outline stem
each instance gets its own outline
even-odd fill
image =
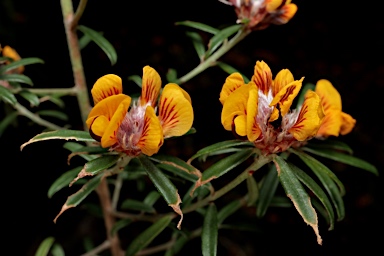
[[[92,256],[96,255],[101,252],[109,248],[110,247],[110,243],[109,240],[105,240],[103,243],[89,251],[89,252],[86,253],[81,255],[82,256]]]
[[[88,94],[88,90],[86,84],[82,62],[78,39],[74,25],[77,20],[74,20],[74,16],[73,9],[72,0],[61,0],[61,7],[62,11],[65,30],[68,44],[69,52],[75,84],[74,88],[75,88],[82,119],[83,123],[84,130],[88,130],[85,122],[88,114],[91,108]]]
[[[56,94],[73,96],[76,95],[76,90],[73,86],[72,88],[34,88],[26,89],[30,92],[39,95]]]
[[[65,128],[63,128],[52,123],[43,119],[36,114],[35,114],[31,112],[26,108],[20,104],[18,103],[17,103],[13,106],[19,113],[19,114],[24,116],[28,118],[34,122],[40,125],[48,128],[54,130],[61,130]]]
[[[73,18],[72,23],[72,28],[75,29],[75,25],[76,26],[78,25],[78,21],[79,21],[84,11],[87,4],[88,0],[80,0],[80,2],[76,10],[76,12]]]
[[[103,213],[104,220],[106,229],[107,237],[110,243],[110,247],[112,255],[115,256],[121,256],[123,252],[122,251],[120,247],[120,242],[118,237],[116,234],[112,235],[111,231],[115,223],[115,219],[112,213],[112,205],[111,203],[109,190],[106,178],[102,178],[102,179],[99,185],[96,190],[97,193],[99,197]]]
[[[226,185],[222,188],[204,199],[184,208],[186,209],[181,209],[184,214],[195,210],[202,207],[215,200],[219,198],[225,194],[230,191],[245,180],[256,171],[266,164],[273,160],[271,156],[264,157],[260,155],[248,168],[233,180]]]
[[[196,67],[188,73],[182,77],[178,79],[179,83],[181,84],[186,82],[194,77],[209,67],[213,66],[217,60],[232,48],[249,34],[250,34],[251,30],[247,29],[241,29],[233,38],[226,43],[223,43],[223,44],[217,51],[204,61],[202,62]]]

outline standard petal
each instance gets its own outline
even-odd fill
[[[321,100],[319,96],[313,91],[308,91],[305,96],[305,99],[302,106],[296,122],[288,131],[294,136],[296,140],[301,141],[305,141],[307,138],[315,136],[320,126],[321,122],[324,117],[324,115],[321,104]]]
[[[113,95],[117,95],[122,93],[122,80],[119,76],[112,74],[108,74],[99,78],[95,83],[92,88],[91,92],[93,99],[95,105],[102,100]]]
[[[258,104],[258,90],[256,86],[252,83],[250,86],[249,93],[249,97],[247,103],[247,111],[246,128],[246,132],[248,140],[252,142],[256,140],[260,136],[261,132],[261,129],[260,129],[258,124],[257,124]]]
[[[268,12],[272,12],[276,10],[279,6],[280,7],[283,1],[284,0],[266,0],[267,6],[266,4],[266,8]]]
[[[131,97],[124,99],[118,106],[116,110],[111,118],[109,123],[101,139],[101,146],[105,148],[109,147],[113,145],[117,142],[117,138],[116,137],[117,131],[127,112],[131,102]]]
[[[161,88],[161,79],[159,75],[156,70],[149,66],[145,66],[143,69],[142,86],[142,91],[141,95],[140,100],[141,105],[146,105],[148,102],[152,107],[156,107],[157,101]]]
[[[340,95],[336,89],[334,87],[329,81],[325,79],[320,79],[316,84],[315,92],[320,96],[325,114],[327,114],[329,108],[341,110],[342,108],[342,104]]]
[[[272,95],[274,96],[280,91],[287,85],[294,81],[294,78],[291,72],[287,69],[283,69],[277,74],[273,82],[273,84]]]
[[[246,108],[249,95],[249,90],[250,86],[249,84],[245,84],[228,96],[224,103],[221,116],[221,120],[223,127],[227,130],[231,131],[232,129],[232,125],[233,121],[236,116],[245,115],[246,115]]]
[[[244,80],[241,74],[236,72],[237,73],[233,73],[227,77],[225,82],[220,93],[220,97],[219,100],[223,105],[228,96],[232,93],[237,89],[243,85],[244,85]]]
[[[340,129],[342,121],[341,116],[341,111],[337,109],[328,109],[326,114],[316,135],[317,137],[321,137],[325,138],[331,136],[339,136]]]
[[[290,3],[288,4],[287,2],[279,11],[279,15],[275,17],[274,18],[272,21],[273,24],[278,24],[276,25],[285,24],[296,14],[298,8],[296,4]]]
[[[356,120],[350,116],[350,115],[343,112],[341,113],[341,117],[342,123],[340,129],[340,133],[341,135],[345,135],[351,132],[351,131],[354,127],[356,123]]]
[[[156,153],[157,153],[162,144],[164,140],[162,127],[159,120],[156,115],[154,110],[151,106],[147,106],[144,118],[144,125],[141,137],[137,145],[145,155],[151,156]]]
[[[113,95],[101,101],[97,104],[94,107],[90,112],[86,121],[86,123],[88,127],[89,128],[96,117],[101,116],[105,116],[108,120],[112,120],[111,119],[121,102],[129,99],[129,103],[131,102],[131,98],[127,95],[121,94],[117,94],[119,95]]]
[[[267,96],[268,92],[272,86],[272,74],[271,70],[267,64],[263,61],[257,61],[255,66],[254,69],[254,74],[252,77],[251,81],[253,81],[260,90]]]
[[[161,124],[163,128],[164,137],[180,136],[186,133],[191,128],[193,121],[194,117],[193,110],[191,103],[185,96],[181,88],[176,84],[170,83],[165,86],[163,90],[160,98],[159,109],[159,119]]]
[[[284,87],[276,94],[274,98],[270,104],[270,106],[274,106],[279,103],[280,111],[281,115],[284,116],[287,114],[290,108],[295,97],[296,97],[300,90],[302,86],[302,82],[304,78],[299,79],[301,80],[297,80],[292,82]]]

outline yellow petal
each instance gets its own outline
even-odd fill
[[[350,116],[350,115],[343,112],[341,114],[342,124],[340,128],[340,133],[341,135],[345,135],[351,132],[351,131],[354,127],[356,122],[356,120]]]
[[[272,95],[274,96],[280,91],[287,85],[294,81],[294,78],[291,72],[287,69],[283,69],[277,74],[273,82],[273,84]]]
[[[249,95],[249,90],[250,86],[249,84],[245,84],[236,90],[231,94],[228,97],[225,101],[223,107],[221,117],[221,122],[225,129],[231,131],[232,129],[232,125],[233,121],[236,116],[246,115],[246,108]]]
[[[145,155],[151,156],[156,153],[157,153],[162,144],[164,139],[162,129],[160,122],[155,113],[154,109],[150,106],[148,106],[145,113],[144,120],[144,125],[142,135],[137,145]]]
[[[193,110],[190,100],[187,99],[182,89],[176,84],[170,83],[165,86],[163,90],[160,98],[159,109],[159,119],[161,124],[162,124],[164,136],[165,138],[175,136],[180,136],[188,132],[192,125],[194,117]]]
[[[123,94],[119,94],[117,95],[113,95],[101,101],[93,107],[93,108],[90,112],[86,121],[88,127],[89,129],[92,122],[93,122],[96,117],[101,116],[105,116],[108,120],[112,120],[111,119],[121,102],[128,99],[130,104],[131,98],[128,96]]]
[[[109,119],[104,116],[98,116],[94,118],[93,121],[90,126],[90,131],[95,135],[101,139],[105,131],[105,130],[109,124]]]
[[[255,86],[253,82],[250,86],[249,93],[249,97],[247,103],[247,111],[246,128],[247,136],[248,140],[252,142],[256,140],[260,136],[261,132],[261,130],[258,125],[257,122],[256,118],[258,113],[258,90],[256,86]]]
[[[122,80],[119,76],[112,74],[108,74],[99,78],[95,83],[92,88],[91,92],[93,99],[95,105],[100,101],[104,99],[113,95],[117,95],[122,93]]]
[[[275,107],[274,107],[271,114],[269,119],[268,122],[272,122],[277,120],[279,117],[279,112],[277,108]]]
[[[233,73],[227,77],[225,82],[220,93],[220,99],[219,99],[222,104],[224,104],[225,101],[230,94],[238,88],[244,85],[244,80],[241,74],[236,72],[237,73]]]
[[[320,96],[325,114],[329,113],[328,112],[328,109],[333,108],[331,109],[336,109],[341,111],[342,107],[341,98],[339,93],[329,81],[325,79],[320,79],[316,84],[315,92]]]
[[[268,12],[272,12],[276,10],[279,6],[280,7],[283,1],[284,0],[267,0],[266,3],[266,8]]]
[[[11,47],[7,45],[2,49],[2,54],[5,58],[6,57],[13,59],[15,61],[20,60],[21,58],[19,54],[18,54],[16,50]],[[17,68],[17,72],[21,74],[22,73],[24,72],[24,66],[20,66]]]
[[[140,100],[141,105],[144,105],[148,103],[153,107],[155,107],[157,102],[161,87],[161,79],[159,75],[156,70],[149,66],[145,66],[143,69],[142,86],[142,91],[141,95]]]
[[[121,102],[114,113],[107,127],[106,128],[104,133],[101,139],[101,146],[105,148],[109,147],[113,145],[117,142],[117,136],[116,138],[117,131],[121,124],[124,118],[125,117],[131,102],[131,98],[129,97],[121,101]]]
[[[296,4],[287,3],[282,7],[279,9],[280,15],[276,17],[273,23],[278,24],[286,24],[296,13],[298,8]]]
[[[236,116],[234,120],[235,128],[236,135],[237,134],[241,136],[246,136],[247,134],[247,116],[245,115],[238,115],[240,116]]]
[[[272,86],[272,74],[271,70],[267,64],[263,61],[257,61],[255,66],[254,69],[254,74],[251,79],[262,92],[267,95],[268,92]]]
[[[305,95],[305,99],[302,106],[296,122],[288,131],[294,136],[297,141],[303,141],[310,137],[315,136],[319,128],[324,115],[322,108],[320,97],[313,91],[309,90]]]
[[[330,108],[325,115],[325,116],[318,131],[317,132],[316,136],[320,137],[339,136],[340,129],[342,122],[341,115],[341,111],[337,109],[334,109]]]
[[[302,85],[302,82],[304,78],[299,79],[301,80],[297,80],[292,82],[284,87],[276,94],[274,98],[270,104],[270,106],[274,106],[278,103],[279,103],[280,111],[281,115],[284,116],[287,114],[290,108],[295,97],[296,97],[300,90]]]

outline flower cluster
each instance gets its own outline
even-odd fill
[[[297,11],[297,6],[290,1],[292,0],[219,0],[222,2],[229,5],[234,5],[236,13],[238,17],[238,23],[246,23],[248,28],[255,30],[259,30],[264,29],[270,25],[270,24],[274,24],[278,25],[287,23],[295,14]]]
[[[90,112],[86,123],[92,136],[97,140],[101,142],[102,147],[125,153],[130,156],[136,156],[142,153],[149,156],[157,153],[166,138],[174,136],[180,136],[188,132],[192,125],[194,116],[190,97],[188,93],[176,84],[172,83],[167,84],[163,89],[160,96],[161,86],[161,79],[156,70],[148,66],[143,67],[142,88],[142,92],[140,97],[135,101],[129,96],[122,93],[122,81],[119,76],[111,74],[106,75],[98,79],[91,90],[95,106]],[[157,102],[160,94],[159,103]]]
[[[21,59],[20,55],[18,54],[16,50],[11,47],[7,45],[2,48],[0,45],[0,53],[1,53],[3,57],[10,59],[11,60],[8,60],[0,61],[0,66],[2,65],[6,65],[10,63],[12,62],[10,61],[17,61]],[[19,66],[19,67],[7,71],[6,74],[20,74],[24,72],[24,66]],[[10,87],[9,82],[4,80],[0,80],[0,85],[8,88]]]

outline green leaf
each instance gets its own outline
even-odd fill
[[[0,86],[0,96],[2,100],[5,100],[3,101],[11,104],[14,105],[17,103],[17,99],[16,98],[10,90],[2,86]]]
[[[169,83],[178,83],[177,75],[177,71],[174,69],[170,68],[166,74],[166,78]]]
[[[80,190],[68,197],[66,201],[58,215],[55,217],[54,222],[56,223],[57,220],[60,215],[65,211],[71,208],[75,207],[83,201],[91,192],[95,190],[100,183],[103,176],[102,172],[101,174],[93,177],[84,185],[82,187]]]
[[[199,33],[193,32],[186,32],[187,36],[192,39],[192,42],[198,56],[201,62],[203,60],[205,53],[206,50],[205,47],[203,40]]]
[[[199,172],[193,166],[185,162],[181,159],[173,156],[163,155],[157,155],[153,157],[150,158],[157,162],[158,162],[157,167],[170,172],[186,180],[193,182],[195,182],[197,179],[198,174],[193,174],[197,172]]]
[[[132,75],[128,77],[128,80],[135,82],[141,89],[142,86],[142,78],[140,76],[136,75]]]
[[[60,245],[56,243],[54,243],[52,247],[51,252],[52,256],[65,256],[65,253],[61,245]]]
[[[63,108],[65,107],[65,103],[60,97],[62,96],[55,95],[51,95],[47,100],[53,103],[58,106],[58,107]]]
[[[53,244],[55,239],[52,237],[46,237],[39,246],[35,254],[35,256],[47,256],[51,247]]]
[[[33,83],[31,79],[25,75],[21,74],[0,74],[0,80],[5,80],[9,82],[25,83],[26,84],[33,86]]]
[[[117,61],[117,54],[112,44],[100,33],[92,29],[82,25],[80,25],[76,28],[86,35],[100,47],[108,57],[111,61],[111,65],[114,65]]]
[[[254,177],[252,176],[248,176],[247,181],[247,186],[248,190],[247,197],[247,206],[251,206],[254,205],[257,200],[259,196],[259,189],[256,181]]]
[[[17,111],[13,111],[5,116],[0,122],[0,136],[2,136],[6,128],[16,119],[19,114]]]
[[[50,198],[57,192],[63,188],[68,186],[71,182],[77,175],[81,170],[83,166],[79,166],[64,173],[58,178],[53,182],[48,191],[48,197]]]
[[[277,155],[276,155],[274,159],[278,173],[279,180],[283,187],[285,191],[287,196],[291,199],[296,209],[302,217],[305,223],[312,227],[317,237],[318,244],[322,244],[322,240],[319,234],[318,225],[318,221],[317,214],[315,210],[312,206],[310,198],[303,187],[300,182],[287,163],[284,159]]]
[[[210,40],[208,45],[208,49],[205,55],[205,57],[207,57],[211,55],[223,42],[225,40],[232,35],[237,32],[242,28],[242,25],[233,25],[226,28],[225,28],[214,35]]]
[[[296,150],[290,149],[290,151],[294,153],[300,157],[306,165],[310,167],[310,168],[319,179],[323,185],[331,199],[335,207],[337,215],[337,220],[339,221],[343,219],[345,215],[345,211],[344,204],[342,197],[343,194],[345,194],[345,190],[343,185],[336,177],[335,181],[335,175],[329,170],[330,169],[314,158],[302,152]]]
[[[259,192],[259,197],[257,202],[256,203],[256,216],[260,218],[264,216],[267,210],[271,203],[273,197],[276,191],[279,181],[277,173],[276,166],[275,165],[271,165],[268,172],[264,177]]]
[[[44,132],[39,134],[35,136],[27,142],[21,145],[21,150],[27,145],[36,142],[54,139],[74,140],[79,141],[90,142],[94,142],[95,140],[90,136],[89,132],[76,130],[56,130],[58,131],[54,131]]]
[[[230,148],[238,146],[248,146],[253,147],[252,143],[248,141],[238,140],[227,140],[229,141],[224,141],[210,145],[196,152],[188,161],[188,163],[192,162],[195,159],[203,156],[207,157],[211,155],[215,152],[221,150]]]
[[[41,59],[33,57],[29,58],[25,58],[15,61],[12,62],[6,65],[1,66],[0,69],[0,74],[22,66],[39,63],[40,64],[44,64],[44,61]]]
[[[63,148],[70,150],[71,152],[75,154],[75,153],[84,152],[83,149],[88,147],[84,147],[84,145],[74,142],[66,142],[65,144],[64,142]],[[98,157],[96,155],[82,154],[76,154],[78,155],[85,159],[85,160],[90,161]],[[100,148],[98,147],[90,147],[93,148],[96,150]],[[104,152],[102,151],[100,150],[100,152]],[[107,148],[106,150],[108,150]]]
[[[220,160],[214,164],[212,165],[203,172],[201,179],[201,181],[205,181],[210,180],[213,178],[218,178],[242,163],[248,159],[253,153],[254,155],[254,149],[252,148],[250,149],[245,149]]]
[[[287,208],[292,207],[292,201],[286,197],[278,196],[274,196],[271,201],[269,205],[270,207],[274,207]]]
[[[153,206],[155,202],[159,199],[161,195],[156,191],[151,191],[145,198],[143,201],[144,204],[151,206]]]
[[[220,224],[224,222],[224,220],[230,216],[238,210],[243,205],[242,200],[243,199],[238,199],[240,200],[235,200],[226,205],[218,212],[217,216],[217,220],[218,224]]]
[[[185,234],[181,234],[179,237],[179,231],[175,231],[172,235],[172,238],[170,239],[176,239],[175,243],[167,249],[164,255],[165,256],[173,256],[180,252],[180,251],[188,241],[189,239],[189,235]]]
[[[113,235],[115,235],[118,231],[127,226],[133,222],[132,219],[122,219],[118,221],[117,221],[113,227],[112,226],[111,233]]]
[[[68,121],[68,115],[65,113],[60,111],[54,110],[40,110],[40,111],[35,112],[41,116],[55,117],[56,118],[64,121]]]
[[[213,256],[217,255],[218,230],[218,224],[217,211],[216,207],[214,203],[211,203],[208,207],[208,209],[204,218],[204,222],[203,224],[201,238],[202,242],[201,247],[202,245],[202,255],[205,256]]]
[[[334,219],[335,217],[331,202],[329,200],[327,196],[320,186],[308,175],[302,170],[296,166],[290,163],[289,162],[289,167],[290,167],[292,171],[302,183],[308,187],[324,206],[327,212],[327,218],[326,218],[330,226],[329,225],[329,230],[332,230],[334,227]]]
[[[306,147],[309,147],[315,149],[329,149],[334,150],[343,151],[347,153],[352,155],[353,154],[353,150],[345,143],[341,141],[329,138],[325,140],[310,140],[308,144],[306,144]]]
[[[297,98],[297,103],[296,108],[302,107],[300,106],[303,104],[305,97],[306,92],[309,90],[315,90],[315,85],[311,83],[307,83],[301,88],[299,96]]]
[[[39,98],[38,96],[34,94],[29,91],[25,90],[23,90],[19,92],[20,95],[29,102],[31,107],[35,107],[39,105],[40,103]]]
[[[181,22],[176,22],[175,25],[182,25],[193,28],[206,32],[211,34],[215,34],[219,32],[219,30],[208,25],[202,23],[191,21],[179,21]]]
[[[229,74],[238,73],[240,73],[241,74],[243,78],[245,83],[249,83],[250,80],[244,75],[242,74],[237,70],[231,66],[223,62],[218,62],[220,61],[216,62],[217,66],[221,68],[224,71]]]
[[[93,176],[101,172],[102,171],[107,169],[112,166],[117,162],[120,157],[120,155],[103,155],[86,163],[83,168],[81,172],[82,174],[83,172],[85,176]]]
[[[123,209],[140,211],[145,212],[151,213],[155,213],[156,212],[154,208],[152,206],[140,201],[132,199],[127,199],[122,202],[121,207]]]
[[[152,225],[149,227],[136,237],[128,247],[126,251],[126,256],[131,256],[136,255],[139,251],[147,246],[168,226],[172,219],[172,216],[168,215],[166,215],[157,221]]]
[[[304,147],[302,149],[313,154],[333,160],[339,162],[355,167],[371,172],[376,175],[378,176],[379,174],[377,168],[373,165],[368,162],[356,157],[342,153],[333,150],[325,149],[319,149],[321,148],[316,149],[312,148]]]

